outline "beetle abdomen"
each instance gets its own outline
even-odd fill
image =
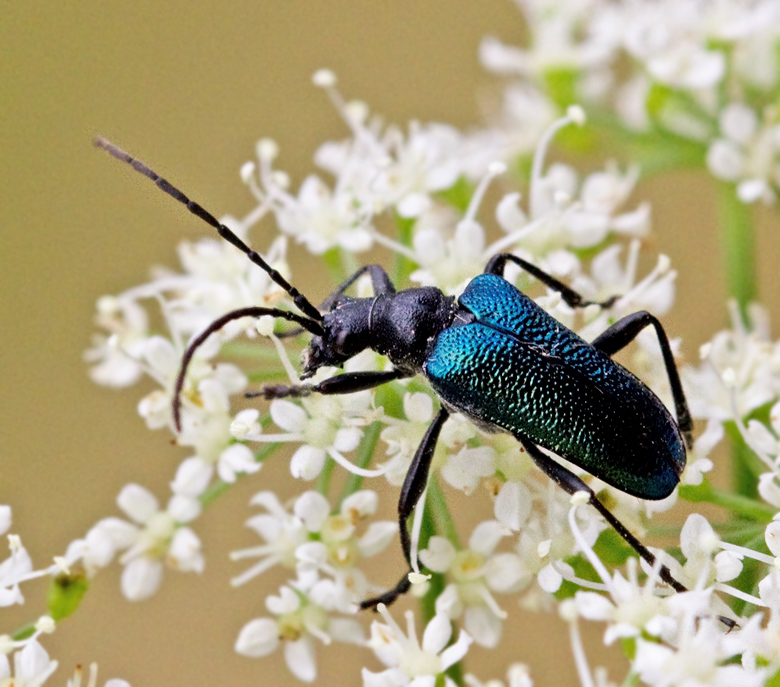
[[[459,301],[476,315],[478,322],[443,331],[423,369],[434,389],[446,403],[482,423],[493,424],[513,434],[523,435],[625,492],[646,499],[666,498],[676,486],[685,463],[685,450],[676,422],[657,397],[636,377],[556,321],[504,280],[488,274],[473,280]],[[470,291],[480,291],[486,286],[491,293],[492,312],[484,314]],[[509,315],[522,314],[521,321]]]

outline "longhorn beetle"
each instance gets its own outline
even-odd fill
[[[133,167],[215,229],[285,290],[301,314],[270,307],[246,307],[222,315],[191,341],[183,357],[171,406],[176,427],[180,431],[181,394],[188,365],[203,341],[234,319],[268,315],[294,322],[313,336],[304,354],[303,380],[312,377],[321,366],[339,366],[368,347],[389,358],[392,370],[343,373],[316,384],[265,387],[265,398],[302,397],[312,394],[346,394],[370,389],[391,381],[423,374],[442,403],[414,456],[400,493],[398,512],[402,551],[411,570],[411,542],[407,522],[426,486],[434,450],[443,424],[452,412],[463,413],[483,430],[510,432],[542,471],[568,493],[587,492],[589,502],[643,559],[655,567],[656,557],[600,502],[592,489],[579,477],[540,450],[542,446],[627,494],[650,500],[664,499],[675,489],[686,462],[686,448],[692,447],[692,421],[667,336],[659,320],[645,310],[626,316],[589,343],[561,324],[502,277],[506,264],[512,262],[560,294],[569,306],[579,308],[593,303],[526,260],[509,253],[496,254],[456,300],[433,286],[397,290],[381,265],[362,266],[326,299],[321,311],[224,224],[144,164],[101,137],[94,144]],[[644,383],[611,358],[649,325],[656,330],[673,396],[677,421]],[[379,597],[362,602],[363,609],[391,603],[411,586],[407,574],[392,589]],[[354,299],[344,293],[364,273],[371,278],[374,296]],[[678,592],[687,590],[662,564],[658,576]],[[597,304],[608,308],[616,297]],[[731,628],[732,620],[720,617]]]

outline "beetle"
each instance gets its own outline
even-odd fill
[[[301,314],[270,307],[246,307],[224,314],[192,340],[183,356],[173,395],[172,412],[177,430],[181,430],[181,394],[189,362],[206,339],[231,321],[245,317],[272,316],[293,322],[313,336],[304,354],[303,381],[324,366],[340,366],[367,347],[387,357],[393,366],[391,370],[343,373],[316,384],[265,387],[261,393],[266,399],[324,394],[346,394],[371,389],[391,381],[423,374],[442,403],[417,449],[401,489],[398,508],[400,538],[406,563],[413,569],[411,540],[407,523],[426,486],[433,454],[442,427],[451,413],[463,413],[483,430],[512,433],[541,471],[569,494],[586,492],[588,501],[642,558],[657,569],[660,578],[678,592],[687,589],[600,501],[593,490],[578,476],[543,452],[542,447],[578,466],[617,489],[642,499],[657,500],[669,496],[679,481],[692,441],[692,421],[667,335],[658,319],[644,310],[622,318],[591,342],[581,339],[502,277],[507,263],[514,263],[560,295],[567,304],[577,309],[594,303],[526,260],[508,252],[492,256],[483,273],[473,279],[457,299],[433,286],[397,290],[381,265],[365,265],[347,279],[317,308],[276,270],[215,217],[145,165],[105,139],[96,138],[95,145],[134,168],[208,224],[270,276],[289,295]],[[632,373],[611,358],[648,326],[653,326],[659,342],[675,406],[676,419],[652,391]],[[407,573],[393,588],[379,597],[361,602],[363,609],[391,603],[411,586]],[[346,292],[364,273],[370,276],[374,296],[362,298],[347,297]],[[617,297],[596,304],[608,307]]]

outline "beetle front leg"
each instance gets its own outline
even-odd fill
[[[544,473],[566,492],[572,495],[579,491],[587,492],[589,499],[589,504],[593,506],[625,541],[651,566],[656,566],[656,558],[598,499],[594,491],[579,477],[543,453],[533,442],[522,436],[516,436],[535,463]],[[678,592],[688,591],[686,587],[673,577],[670,570],[664,565],[660,565],[658,573],[661,579]]]
[[[305,397],[315,393],[326,395],[337,395],[353,393],[371,389],[394,380],[409,377],[410,374],[397,369],[386,371],[366,371],[347,373],[329,378],[315,385],[305,384],[291,386],[279,385],[269,385],[257,392],[250,392],[245,394],[245,398],[263,397],[268,400],[289,397],[296,398]]]
[[[407,520],[414,510],[427,484],[431,463],[436,445],[442,426],[449,416],[447,409],[441,408],[429,426],[423,439],[416,452],[405,478],[398,504],[399,530],[404,557],[409,565],[409,573],[413,570],[412,562],[411,539],[407,524]],[[360,605],[362,609],[375,608],[380,603],[390,605],[401,595],[407,592],[411,585],[407,573],[399,581],[396,586],[381,596],[363,601]]]
[[[693,425],[691,416],[682,386],[679,374],[668,338],[659,320],[649,312],[641,311],[623,317],[591,342],[593,346],[611,357],[635,339],[640,332],[647,326],[652,325],[655,329],[662,353],[675,405],[677,422],[688,450],[693,448],[692,431]]]
[[[538,279],[548,287],[560,293],[564,301],[571,307],[584,307],[595,304],[605,308],[612,306],[619,296],[613,296],[601,302],[587,300],[580,294],[535,265],[522,258],[510,253],[503,253],[492,256],[483,272],[503,277],[505,267],[507,262],[513,262],[527,272]]]

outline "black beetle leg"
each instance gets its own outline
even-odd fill
[[[427,484],[432,459],[436,445],[442,426],[449,416],[447,409],[441,408],[429,426],[423,439],[416,452],[405,478],[398,504],[399,530],[404,557],[409,565],[409,571],[413,570],[411,562],[411,539],[407,524],[407,520],[414,510]],[[395,587],[381,596],[363,601],[360,605],[362,609],[375,608],[380,603],[390,605],[401,595],[407,592],[411,584],[408,578],[408,574],[404,574]]]
[[[511,253],[503,253],[492,256],[483,272],[503,277],[504,270],[507,262],[513,262],[550,288],[560,293],[564,301],[571,307],[584,307],[594,304],[607,308],[614,304],[619,296],[613,296],[604,301],[599,302],[586,300],[577,292],[531,263]]]
[[[546,455],[533,443],[525,437],[516,436],[536,465],[550,478],[567,493],[573,494],[579,491],[587,492],[589,498],[589,502],[607,521],[614,529],[650,566],[656,566],[656,557],[599,501],[594,492],[585,482],[573,473]],[[684,592],[688,589],[675,579],[666,565],[661,565],[659,569],[659,577],[678,592]]]
[[[364,371],[347,373],[329,378],[316,385],[304,384],[291,386],[277,385],[266,385],[261,391],[245,393],[245,397],[250,398],[261,396],[268,400],[277,398],[292,397],[296,398],[308,396],[315,392],[325,395],[337,395],[353,393],[373,388],[397,379],[405,378],[412,375],[397,369],[386,371]]]
[[[659,320],[651,314],[645,311],[640,311],[626,316],[615,323],[591,342],[592,346],[611,356],[626,346],[648,325],[652,325],[655,329],[662,353],[675,405],[677,422],[684,439],[686,446],[690,451],[693,445],[692,434],[693,424],[682,386],[678,370],[673,356],[668,338]]]

